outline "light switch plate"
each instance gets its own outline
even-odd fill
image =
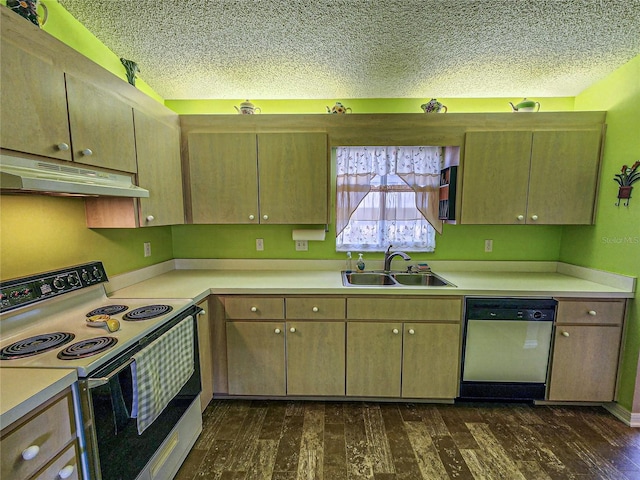
[[[493,246],[493,240],[491,239],[486,239],[485,242],[485,246],[484,251],[488,253],[491,252],[492,252]]]
[[[150,242],[144,242],[144,257],[150,257],[151,255],[151,246]]]
[[[296,251],[308,251],[308,241],[306,240],[296,240],[295,243],[295,247]]]
[[[256,250],[259,251],[264,251],[264,241],[262,238],[258,238],[257,240],[256,238]]]

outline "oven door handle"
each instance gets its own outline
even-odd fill
[[[130,358],[128,361],[121,365],[104,377],[92,377],[88,378],[87,383],[89,391],[90,390],[103,385],[107,384],[113,377],[117,375],[126,368],[130,366],[135,360],[134,358]]]

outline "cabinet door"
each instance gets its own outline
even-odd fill
[[[139,185],[150,192],[149,198],[140,198],[140,226],[149,226],[184,224],[184,214],[181,161],[180,156],[180,132],[178,128],[170,126],[139,111],[134,109],[135,131]]]
[[[259,223],[256,135],[252,133],[193,133],[188,136],[192,223],[238,224],[247,223]]]
[[[69,113],[69,122],[73,147],[73,159],[78,163],[133,173],[137,172],[133,117],[133,109],[130,105],[120,100],[109,92],[82,81],[66,73],[67,98]]]
[[[228,377],[229,395],[265,395],[282,396],[286,394],[285,373],[285,345],[284,322],[253,322],[231,321],[226,323],[227,343]]]
[[[1,48],[0,65],[0,96],[0,141],[3,148],[70,161],[72,157],[70,144],[64,76],[63,72],[56,69],[50,63],[23,50],[16,45],[3,39]]]
[[[408,398],[456,398],[459,380],[460,336],[460,325],[454,324],[406,323],[404,327],[403,363],[402,370],[402,396]]]
[[[399,397],[401,393],[402,324],[397,323],[347,322],[347,387],[347,396]]]
[[[268,224],[328,224],[328,169],[327,138],[325,133],[267,133],[258,135],[260,202],[260,222]]]
[[[599,402],[612,401],[614,398],[621,332],[621,327],[605,326],[563,326],[557,327],[555,340],[549,389],[549,400],[560,401],[588,401]]]
[[[345,392],[345,322],[287,321],[287,395],[344,396]]]
[[[554,224],[593,224],[595,201],[600,158],[601,129],[575,131],[536,131],[533,135],[530,182],[527,215],[527,223]]]
[[[463,168],[461,223],[470,224],[516,224],[523,223],[526,212],[532,133],[527,131],[466,132]]]
[[[209,313],[208,302],[209,301],[205,300],[197,305],[204,310],[197,317],[199,356],[200,364],[202,389],[200,398],[201,402],[201,410],[203,412],[213,397],[213,366],[212,333],[211,318]]]

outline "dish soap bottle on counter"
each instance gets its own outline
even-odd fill
[[[361,253],[359,253],[359,257],[356,263],[358,271],[364,271],[365,267],[365,263],[363,258],[363,254]]]
[[[346,273],[351,273],[353,268],[352,263],[352,254],[350,251],[346,253],[347,257],[346,263],[346,267],[345,269]]]

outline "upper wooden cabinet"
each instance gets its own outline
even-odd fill
[[[150,191],[149,198],[140,198],[139,217],[139,225],[146,226],[176,225],[184,223],[184,208],[182,182],[182,170],[180,154],[180,130],[178,126],[165,123],[138,110],[134,110],[135,130],[135,142],[137,155],[138,185]]]
[[[133,111],[131,105],[123,102],[107,91],[80,80],[66,73],[67,96],[70,126],[74,160],[78,163],[127,172],[136,172],[136,150],[133,119]]]
[[[596,190],[599,170],[602,132],[600,128],[573,130],[531,130],[476,131],[466,132],[462,194],[461,224],[589,224],[593,223]]]
[[[194,133],[188,134],[190,202],[191,223],[250,224],[328,224],[328,171],[327,136],[323,133],[296,132],[298,133]]]
[[[0,61],[1,88],[0,113],[0,147],[8,149],[70,161],[72,157],[70,137],[68,123],[64,73],[53,65],[51,61],[31,54],[3,37],[2,41]]]

